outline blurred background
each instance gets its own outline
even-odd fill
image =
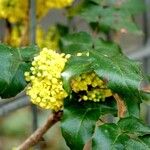
[[[23,6],[27,5],[28,10],[23,10],[28,14],[23,23],[17,22],[16,18],[11,18],[11,16],[19,15],[20,11],[21,10],[13,11],[14,6],[15,5],[8,0],[6,4],[11,6],[9,17],[5,18],[0,15],[0,42],[6,43],[15,47],[28,45],[36,43],[40,47],[47,47],[53,49],[59,49],[59,40],[63,31],[64,35],[69,32],[78,31],[86,31],[91,32],[89,27],[84,20],[77,16],[73,17],[70,21],[67,16],[67,10],[66,6],[62,6],[66,8],[47,8],[44,6],[44,2],[40,4],[39,12],[36,14],[36,0],[29,0],[27,4],[23,4]],[[31,104],[28,97],[23,92],[18,95],[10,99],[0,99],[0,150],[9,150],[17,146],[22,142],[39,126],[45,121],[47,117],[51,112],[43,110],[32,105]],[[143,32],[138,34],[122,32],[118,32],[117,34],[110,33],[111,38],[119,44],[122,48],[125,54],[131,58],[140,61],[142,64],[144,72],[150,75],[150,12],[148,8],[143,12],[141,12],[137,15],[133,17],[138,26]],[[67,147],[63,138],[59,127],[59,123],[58,123],[48,131],[45,135],[43,141],[40,142],[38,146],[37,146],[32,149],[62,150],[66,150],[70,149]],[[142,110],[141,115],[142,119],[150,125],[150,107],[146,103],[141,105]],[[143,0],[144,6],[150,6],[150,0]],[[0,0],[0,13],[5,8],[2,8],[2,0]],[[80,0],[73,1],[73,5],[76,5]],[[64,27],[69,25],[69,31]],[[20,5],[22,3],[20,0]],[[25,9],[24,7],[21,9]]]

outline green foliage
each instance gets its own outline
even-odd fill
[[[126,31],[124,32],[131,32],[141,34],[141,32],[134,21],[133,16],[143,10],[144,10],[144,5],[142,1],[138,0],[117,1],[107,0],[84,0],[86,1],[81,1],[80,5],[77,5],[74,9],[70,11],[70,15],[78,15],[82,18],[86,20],[88,23],[97,22],[100,27],[102,33],[103,32],[108,32],[111,30],[119,31],[122,29]]]
[[[3,98],[8,98],[14,96],[20,92],[25,88],[26,84],[24,77],[24,72],[28,70],[29,70],[30,65],[34,55],[38,52],[38,51],[37,47],[32,46],[24,48],[13,48],[3,44],[0,44],[0,70],[1,68],[0,75],[0,96]]]
[[[74,37],[72,42],[71,41],[73,35],[67,36],[67,38],[69,39],[68,46],[66,41],[65,43],[65,47],[64,52],[66,49],[67,53],[69,49],[74,49],[71,47],[76,47],[76,45],[81,49],[77,50],[73,50],[69,52],[73,54],[76,52],[83,52],[83,55],[79,57],[80,56],[72,56],[72,58],[67,62],[66,66],[62,75],[64,82],[64,86],[68,92],[70,88],[70,79],[75,76],[78,75],[82,74],[84,72],[95,71],[99,77],[103,79],[107,84],[108,88],[110,88],[114,93],[118,93],[125,101],[126,105],[127,105],[128,113],[127,115],[133,115],[138,117],[139,115],[139,105],[142,100],[140,88],[141,81],[144,80],[144,75],[141,71],[139,63],[136,62],[128,58],[123,54],[118,46],[109,42],[98,40],[91,39],[90,44],[93,40],[93,48],[88,47],[85,51],[84,47],[80,47],[81,43],[79,45],[78,41],[77,43],[78,39],[77,32]],[[85,36],[87,37],[87,35],[82,33],[83,39],[85,39],[84,35]],[[69,43],[74,43],[75,39],[76,37],[76,41],[73,46]],[[89,53],[89,56],[86,56],[86,53]],[[81,36],[81,33],[79,33],[79,36]],[[83,44],[84,46],[84,42],[83,40]]]
[[[105,81],[107,85],[114,93],[118,93],[125,102],[127,109],[126,116],[134,116],[139,118],[140,108],[140,104],[146,95],[141,91],[140,86],[142,80],[144,80],[144,75],[141,71],[139,63],[128,58],[123,54],[120,48],[116,44],[98,39],[92,38],[89,34],[81,32],[82,33],[77,33],[68,35],[61,40],[62,48],[63,52],[67,53],[69,52],[73,55],[67,63],[63,73],[62,74],[65,89],[69,92],[70,90],[70,80],[74,77],[86,72],[95,71],[99,77]],[[96,123],[98,119],[103,113],[100,109],[104,106],[99,103],[95,104],[96,108],[98,107],[98,109],[93,108],[93,104],[85,102],[85,105],[74,100],[70,101],[66,100],[69,102],[64,107],[64,113],[62,121],[62,131],[68,146],[72,149],[83,149],[85,143],[90,140],[93,134],[94,133],[93,141],[93,150],[104,149],[124,149],[126,146],[128,150],[139,146],[140,150],[149,148],[148,140],[149,136],[145,138],[145,134],[146,135],[150,133],[150,128],[145,125],[139,120],[133,117],[129,117],[121,120],[118,123],[118,125],[114,124],[105,124],[96,128],[95,133],[94,130]],[[77,56],[75,55],[81,51],[82,56]],[[146,142],[144,145],[143,137]],[[110,103],[107,104],[110,106]]]
[[[127,118],[122,119],[116,124],[104,124],[100,126],[96,127],[94,135],[92,138],[92,149],[95,150],[101,150],[105,149],[114,150],[120,149],[118,150],[131,150],[135,149],[142,150],[149,150],[150,148],[150,144],[148,141],[150,137],[150,127],[147,126],[138,119],[133,117],[129,117]]]
[[[105,105],[103,104],[91,102],[79,102],[75,99],[74,95],[72,98],[65,100],[67,101],[65,105],[63,117],[61,121],[61,125],[63,137],[65,137],[67,144],[72,150],[82,150],[86,142],[91,139],[95,129],[96,123],[101,116],[105,114],[112,113],[112,114],[116,113],[116,109],[110,106]]]
[[[107,40],[105,40],[109,33],[125,32],[141,33],[138,28],[134,20],[134,15],[145,9],[142,0],[126,0],[122,1],[118,0],[82,0],[77,4],[66,9],[69,22],[72,18],[78,16],[90,26],[92,35],[84,32],[69,34],[70,28],[62,25],[58,25],[59,33],[62,37],[60,41],[60,46],[61,52],[72,55],[68,60],[62,73],[63,85],[69,96],[65,100],[64,108],[61,123],[61,128],[63,136],[65,139],[67,144],[71,150],[82,150],[86,143],[91,140],[92,144],[92,150],[131,150],[135,149],[142,150],[150,150],[150,128],[141,121],[140,120],[140,103],[145,100],[146,102],[150,100],[150,91],[142,91],[141,84],[145,80],[145,76],[140,67],[139,63],[128,58],[123,54],[121,48],[116,44]],[[34,56],[38,53],[38,48],[33,46],[22,48],[13,48],[3,44],[0,44],[0,96],[3,98],[8,98],[16,95],[26,87],[26,83],[24,79],[24,72],[28,71]],[[105,102],[97,102],[83,101],[80,99],[78,94],[71,91],[70,82],[72,78],[88,72],[94,72],[105,82],[107,86],[112,92],[112,96],[108,98],[107,97]],[[116,103],[114,96],[117,93],[120,99],[125,103],[126,112],[124,118],[119,119],[119,107]],[[119,122],[110,123],[102,122],[102,117],[108,114],[110,114],[118,117]],[[77,53],[82,53],[82,56],[77,56]],[[97,37],[104,37],[102,39]]]

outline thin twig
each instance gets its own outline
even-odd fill
[[[0,117],[4,117],[10,113],[11,112],[15,111],[19,109],[30,105],[30,102],[27,96],[24,96],[19,98],[9,101],[11,102],[5,103],[2,105],[0,105]]]
[[[126,106],[124,102],[119,95],[115,93],[116,94],[113,94],[114,97],[117,103],[118,113],[118,117],[123,118],[125,116],[126,110]]]
[[[36,130],[33,134],[24,141],[21,145],[17,147],[17,150],[27,150],[31,148],[31,147],[35,145],[41,140],[43,136],[47,131],[48,129],[52,127],[55,123],[59,121],[62,115],[62,111],[58,111],[60,112],[55,112],[54,114],[50,115],[44,125]]]

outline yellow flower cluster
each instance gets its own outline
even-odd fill
[[[9,22],[14,23],[23,19],[23,20],[26,19],[26,18],[28,14],[28,4],[27,0],[23,1],[19,0],[0,0],[0,18],[7,19]]]
[[[51,26],[47,32],[47,34],[39,25],[36,29],[36,44],[41,48],[45,47],[56,50],[59,49],[59,43],[58,45],[59,41],[60,35],[56,27],[57,26]],[[18,25],[14,25],[12,28],[11,32],[10,32],[9,36],[6,36],[5,38],[5,42],[14,47],[16,47],[21,46],[22,42],[22,38],[25,32],[26,28],[23,27],[25,26]],[[24,39],[24,45],[27,45],[29,41],[27,39],[26,43]],[[27,36],[26,34],[26,38],[28,38]]]
[[[52,50],[46,49],[48,48],[43,48],[43,49],[37,57],[35,57],[33,62],[32,63],[32,67],[30,68],[31,72],[25,72],[25,79],[30,83],[28,87],[27,88],[27,96],[28,94],[31,98],[31,101],[35,104],[36,104],[43,108],[47,109],[51,109],[55,111],[57,111],[61,109],[63,105],[63,101],[66,96],[67,98],[67,94],[63,88],[63,84],[61,80],[61,73],[64,68],[66,62],[70,55],[60,54],[59,54]]]
[[[29,6],[28,0],[22,1],[24,0],[0,0],[0,18],[3,18],[9,20],[9,22],[14,23],[22,21],[27,19],[28,18]],[[59,8],[57,9],[63,8],[72,4],[73,0],[41,0],[36,0],[36,14],[39,19],[45,15],[50,9]]]
[[[80,100],[86,100],[84,101],[90,100],[95,102],[104,101],[106,97],[108,97],[112,96],[112,94],[111,90],[108,89],[106,85],[94,72],[89,72],[91,73],[85,73],[72,79],[71,83],[71,87],[72,89],[75,93],[79,93],[80,97]]]

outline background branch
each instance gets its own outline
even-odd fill
[[[36,130],[30,137],[27,137],[29,138],[25,140],[21,145],[17,147],[17,150],[26,150],[31,149],[29,148],[35,145],[41,140],[43,136],[47,131],[48,129],[52,127],[55,123],[59,121],[62,115],[62,111],[58,111],[60,112],[56,112],[50,115],[44,125]]]

